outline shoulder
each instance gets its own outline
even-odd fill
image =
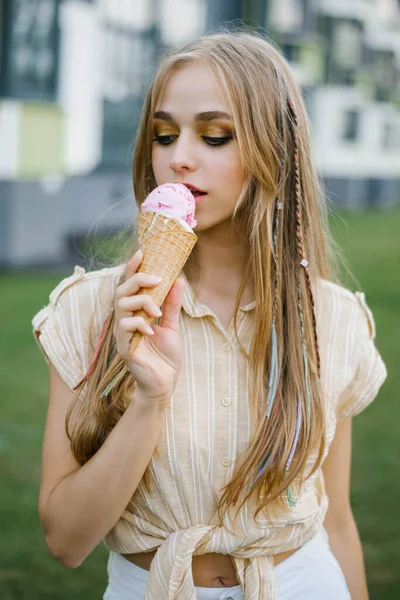
[[[125,265],[117,265],[119,266],[99,270],[86,272],[82,267],[76,266],[72,275],[62,280],[50,294],[49,299],[51,305],[55,307],[61,303],[65,302],[65,296],[68,298],[74,295],[79,299],[88,300],[93,294],[103,292],[105,302],[108,297],[113,295],[118,284],[125,271]],[[101,302],[101,297],[97,299]]]
[[[376,330],[374,316],[366,301],[365,293],[360,291],[353,292],[333,282],[320,279],[316,286],[317,325],[320,342],[321,361],[324,367],[327,390],[330,397],[336,399],[338,419],[353,416],[362,410],[372,401],[386,377],[386,367],[375,345]]]
[[[34,325],[40,326],[42,320],[45,320],[49,313],[53,311],[62,311],[71,312],[73,316],[76,310],[80,309],[78,317],[82,318],[84,314],[90,314],[97,309],[101,312],[108,308],[114,296],[116,288],[125,271],[125,265],[120,265],[115,267],[102,269],[97,271],[87,272],[80,266],[75,267],[73,274],[63,279],[51,292],[49,296],[49,303],[34,317],[33,322]]]
[[[112,309],[115,292],[125,272],[125,265],[118,266],[90,272],[86,272],[82,267],[76,266],[72,275],[63,279],[51,292],[49,296],[49,303],[33,317],[32,322],[34,336],[47,361],[51,361],[71,388],[79,381],[88,365],[103,324]]]
[[[340,328],[343,327],[353,329],[369,338],[374,339],[376,334],[375,322],[372,312],[368,306],[366,300],[365,293],[358,291],[354,292],[334,282],[324,279],[319,279],[315,286],[315,292],[317,309],[320,314],[320,326],[324,327],[331,320],[336,320],[335,326]]]
[[[325,300],[329,297],[335,298],[336,300],[341,301],[344,305],[348,304],[356,303],[356,298],[354,293],[348,289],[341,285],[332,281],[323,278],[319,278],[316,283],[315,286],[317,296],[321,301]]]

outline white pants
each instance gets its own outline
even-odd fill
[[[319,534],[282,562],[275,567],[278,600],[352,600],[341,569],[329,546],[328,537],[324,529]],[[102,600],[143,600],[147,583],[148,571],[141,569],[118,554],[111,552],[108,563],[109,583]],[[223,588],[212,588],[196,587],[196,600],[245,600],[244,592],[242,586],[238,585],[233,587]]]

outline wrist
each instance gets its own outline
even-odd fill
[[[164,413],[170,401],[170,395],[162,395],[155,397],[150,397],[140,390],[136,388],[131,395],[131,401],[129,407],[133,410],[148,413]]]

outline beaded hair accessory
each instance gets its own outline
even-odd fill
[[[288,107],[293,120],[293,134],[294,154],[295,176],[295,199],[296,205],[295,209],[296,221],[296,232],[298,253],[300,261],[299,263],[303,269],[306,284],[307,292],[309,298],[311,309],[313,333],[314,337],[314,349],[316,361],[317,376],[319,381],[321,376],[320,367],[320,358],[315,311],[315,305],[308,266],[308,262],[305,255],[303,248],[301,201],[301,187],[297,136],[298,122],[296,113],[292,102],[288,102]],[[299,313],[304,353],[305,360],[307,357],[304,329],[303,324],[303,317],[301,297],[300,276],[299,272],[298,288],[299,292]]]
[[[315,307],[307,261],[303,247],[301,200],[301,187],[297,133],[298,127],[297,115],[293,103],[289,100],[287,106],[290,117],[289,122],[292,135],[294,152],[293,156],[295,191],[295,209],[297,249],[299,258],[297,306],[300,326],[303,358],[304,378],[305,382],[307,431],[309,431],[311,418],[310,409],[309,374],[309,359],[304,328],[304,313],[301,283],[301,273],[304,272],[308,296],[310,301],[314,336],[314,346],[318,378],[320,381],[320,360],[315,313]],[[279,379],[278,350],[276,328],[276,319],[278,307],[279,272],[278,255],[278,242],[280,221],[279,214],[283,206],[277,197],[275,203],[275,211],[273,233],[273,251],[276,269],[275,274],[271,334],[271,363],[268,390],[266,413],[267,420],[273,417],[275,411],[273,411]],[[285,467],[285,478],[288,474],[296,449],[302,423],[302,404],[300,396],[297,396],[297,415],[295,432],[290,452]],[[268,451],[258,469],[257,475],[250,488],[252,490],[268,466],[272,465],[273,459]],[[290,486],[286,490],[288,502],[292,508],[296,505],[292,497]]]

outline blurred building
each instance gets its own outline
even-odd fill
[[[290,60],[305,94],[312,123],[314,154],[318,170],[325,182],[327,194],[334,202],[347,205],[382,206],[400,201],[400,2],[392,0],[270,0],[267,19],[271,35],[282,47],[286,56]]]
[[[197,0],[0,0],[0,265],[4,267],[81,263],[80,248],[85,235],[117,230],[132,222],[135,213],[131,177],[131,155],[145,87],[148,83],[163,48],[190,40],[205,30],[205,2]]]
[[[398,201],[400,196],[400,6],[395,0],[0,0],[0,266],[19,266],[82,263],[78,248],[86,234],[117,230],[132,222],[135,214],[131,177],[131,157],[144,91],[163,50],[190,40],[236,18],[254,26],[266,27],[268,35],[279,43],[291,64],[304,91],[313,125],[313,143],[318,168],[326,183],[328,194],[334,201],[349,205],[386,205]]]

